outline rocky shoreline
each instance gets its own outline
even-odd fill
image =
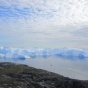
[[[84,80],[78,80],[72,79],[65,77],[62,76],[54,73],[39,69],[36,69],[32,67],[30,67],[26,65],[12,63],[6,62],[1,62],[0,65],[0,88],[88,88],[88,81],[86,80],[82,81]]]

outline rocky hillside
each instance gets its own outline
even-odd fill
[[[78,80],[70,79],[66,77],[64,77],[60,75],[46,71],[45,70],[37,69],[30,67],[29,67],[26,65],[18,64],[20,65],[12,63],[8,63],[4,62],[6,63],[0,63],[0,88],[88,88],[88,81],[84,81]]]

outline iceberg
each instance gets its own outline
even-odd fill
[[[14,48],[0,47],[0,58],[12,58],[16,59],[17,58],[25,60],[23,59],[28,58],[35,58],[39,56],[43,57],[52,56],[67,57],[73,57],[76,58],[74,57],[81,58],[88,58],[88,50],[86,49],[81,49],[69,48],[55,49],[45,49],[41,48],[43,49],[38,48],[34,49],[18,49]]]

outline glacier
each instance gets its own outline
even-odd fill
[[[58,49],[60,48],[50,49],[51,48],[45,49],[41,48],[27,49],[12,48],[4,47],[0,47],[0,58],[12,58],[17,59],[15,58],[23,59],[23,60],[27,58],[35,58],[39,56],[43,57],[52,56],[65,57],[70,58],[74,57],[75,58],[88,58],[88,50],[87,49],[83,49],[69,48],[62,48]]]

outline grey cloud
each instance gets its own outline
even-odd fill
[[[85,27],[83,28],[82,28],[74,32],[74,37],[76,35],[77,36],[85,38],[88,38],[88,26],[87,28]]]

